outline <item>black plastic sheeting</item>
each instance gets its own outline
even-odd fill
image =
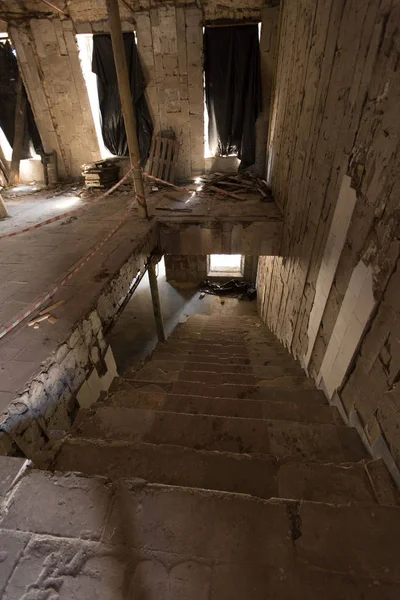
[[[122,156],[128,156],[128,147],[120,100],[111,39],[110,34],[93,35],[93,49],[92,70],[97,76],[98,92],[101,116],[102,132],[104,143],[107,148],[113,155]],[[153,125],[144,93],[146,87],[133,33],[124,33],[123,37],[131,89],[132,100],[135,110],[139,148],[142,167],[148,158],[153,130]]]
[[[220,283],[207,279],[201,283],[199,287],[201,291],[208,294],[221,296],[252,300],[256,298],[257,293],[254,285],[244,281],[233,279],[224,283]]]
[[[11,44],[7,41],[0,44],[0,126],[4,133],[7,140],[12,148],[14,137],[15,115],[17,93],[18,69],[17,60],[12,50]],[[43,148],[38,130],[35,123],[29,101],[27,98],[27,110],[24,134],[24,141],[21,159],[30,159],[32,155],[31,151],[32,145],[37,154],[43,154]]]
[[[240,171],[254,164],[256,153],[256,132],[255,125],[261,106],[261,86],[260,55],[258,33],[258,25],[240,25],[238,26],[214,27],[205,28],[204,41],[206,102],[209,118],[209,144],[211,148],[217,148],[217,154],[221,156],[236,154],[241,161]]]

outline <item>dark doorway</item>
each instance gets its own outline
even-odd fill
[[[204,28],[204,60],[206,102],[209,119],[209,146],[216,149],[216,154],[220,156],[237,155],[241,161],[240,170],[255,163],[256,134],[255,125],[261,104],[261,81],[258,24]]]

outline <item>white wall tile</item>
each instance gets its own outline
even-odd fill
[[[318,379],[330,398],[341,385],[359,345],[365,328],[375,305],[375,301],[373,293],[373,284],[372,269],[360,261],[354,270],[333,330],[321,367]]]
[[[303,358],[302,363],[306,368],[309,363],[325,308],[326,304],[346,238],[348,229],[355,205],[356,201],[356,191],[350,187],[351,183],[351,178],[346,175],[343,178],[336,206],[321,265],[316,284],[316,290],[314,304],[310,313],[308,333],[308,340],[309,340],[307,352]]]

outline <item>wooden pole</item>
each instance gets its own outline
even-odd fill
[[[10,171],[9,180],[9,184],[13,185],[19,182],[20,163],[22,154],[24,140],[25,124],[27,104],[25,91],[21,76],[20,74],[18,78],[17,89],[16,108],[15,112],[14,131],[13,147]]]
[[[165,335],[163,322],[161,308],[157,279],[155,262],[151,259],[148,269],[150,287],[152,299],[153,309],[158,339],[161,343],[165,341]]]
[[[5,218],[9,216],[7,211],[6,206],[3,199],[0,194],[0,219]]]
[[[108,15],[108,22],[110,30],[115,64],[119,90],[121,105],[126,132],[131,166],[134,167],[133,175],[139,215],[142,218],[148,218],[148,214],[143,182],[139,148],[136,127],[136,121],[132,99],[122,32],[118,2],[118,0],[106,0],[107,11]]]
[[[8,185],[9,183],[9,175],[8,164],[6,160],[3,152],[1,146],[0,147],[0,169],[1,173],[0,182],[4,185]]]

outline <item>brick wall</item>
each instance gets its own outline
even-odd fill
[[[166,279],[170,282],[176,282],[183,283],[188,282],[197,284],[207,278],[207,255],[170,255],[166,254],[165,257]]]
[[[400,373],[399,342],[398,273],[400,216],[398,211],[399,181],[398,173],[400,81],[398,75],[400,5],[375,0],[348,2],[337,0],[301,2],[287,0],[282,16],[276,89],[270,136],[269,175],[276,198],[284,210],[284,226],[279,257],[261,257],[259,273],[259,299],[262,316],[277,335],[307,367],[331,399],[338,391],[348,414],[356,411],[369,443],[373,446],[378,438],[384,439],[400,465],[400,399],[397,381]]]

